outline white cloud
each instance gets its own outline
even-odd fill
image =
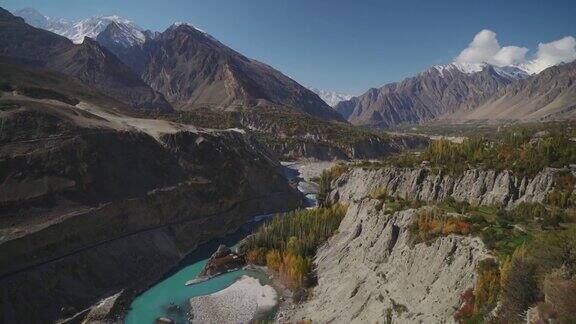
[[[524,65],[526,69],[533,73],[538,73],[547,68],[562,63],[567,63],[576,59],[576,39],[570,35],[561,39],[548,43],[540,43],[538,46],[538,50],[535,58]]]
[[[460,63],[487,63],[498,66],[510,65],[523,63],[528,49],[523,47],[511,46],[501,47],[496,37],[496,33],[490,30],[484,29],[477,34],[467,48],[465,49],[456,57],[455,62]]]
[[[576,59],[576,39],[570,36],[548,43],[540,43],[536,55],[531,59],[527,59],[528,48],[516,46],[506,46],[502,47],[498,42],[496,33],[488,29],[484,29],[475,35],[473,41],[453,60],[458,63],[486,63],[498,66],[507,66],[511,65],[518,66],[532,73],[537,73],[548,67],[562,63],[570,62]]]
[[[513,46],[507,46],[502,48],[494,55],[494,59],[496,63],[495,65],[502,66],[514,65],[519,64],[524,62],[527,52],[529,51],[528,48]]]

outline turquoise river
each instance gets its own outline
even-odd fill
[[[221,290],[233,284],[239,277],[246,275],[257,278],[264,284],[269,283],[269,278],[262,272],[251,270],[240,270],[227,273],[197,284],[186,286],[186,282],[196,277],[202,269],[213,252],[222,244],[232,247],[242,239],[251,233],[253,229],[272,215],[264,215],[255,218],[243,226],[237,231],[222,238],[213,240],[200,246],[183,260],[177,268],[166,275],[165,278],[137,297],[132,303],[125,320],[125,324],[154,324],[157,318],[162,317],[170,318],[176,323],[181,324],[188,323],[189,299],[193,297],[210,294]],[[316,204],[315,195],[309,193],[306,197],[306,206],[312,206]],[[285,177],[290,178],[298,177],[298,171],[285,168]]]

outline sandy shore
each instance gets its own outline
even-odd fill
[[[195,297],[190,300],[192,323],[248,323],[260,314],[270,311],[278,304],[278,296],[274,288],[268,285],[261,285],[258,279],[243,275],[240,279],[229,287],[210,295]]]

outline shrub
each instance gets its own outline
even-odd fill
[[[470,288],[460,295],[460,299],[462,303],[460,307],[454,315],[454,319],[458,322],[461,323],[474,315],[475,296],[472,288]]]
[[[576,323],[576,297],[576,279],[572,278],[564,268],[560,268],[553,271],[547,275],[544,284],[544,291],[546,304],[550,306],[551,310],[544,312],[544,310],[539,311],[540,313],[548,315],[543,317],[551,317],[557,319],[561,323]]]
[[[471,227],[469,223],[462,217],[449,217],[445,215],[441,209],[437,207],[425,208],[418,211],[417,218],[415,222],[411,225],[409,229],[415,242],[425,242],[430,240],[439,236],[446,236],[452,234],[457,234],[466,235],[470,233]]]
[[[319,187],[317,195],[317,199],[319,207],[330,207],[328,199],[331,189],[331,183],[338,178],[345,172],[349,169],[345,164],[339,163],[327,170],[323,170],[320,176],[319,181]]]
[[[501,296],[502,306],[499,311],[498,316],[498,321],[514,323],[522,321],[524,312],[539,299],[539,291],[536,278],[537,268],[537,264],[532,260],[526,256],[526,250],[520,247],[514,254],[508,264],[503,267],[501,271]]]
[[[253,249],[247,252],[246,257],[247,262],[259,265],[265,265],[266,263],[266,253],[265,249],[261,249],[257,248],[258,249]]]
[[[266,253],[266,266],[273,270],[278,271],[282,263],[282,257],[279,250],[273,249]]]
[[[500,272],[498,264],[494,259],[490,258],[480,262],[478,269],[478,275],[475,288],[475,304],[474,308],[476,313],[485,313],[492,309],[497,303],[500,290]]]

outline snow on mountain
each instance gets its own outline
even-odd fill
[[[310,87],[309,89],[315,93],[325,102],[332,107],[333,107],[337,104],[342,101],[349,100],[353,97],[352,95],[340,93],[338,92],[318,89],[316,88]]]
[[[113,22],[128,29],[126,34],[131,37],[126,42],[135,43],[135,42],[142,43],[146,40],[145,39],[142,29],[130,21],[121,17],[114,15],[110,16],[100,16],[92,17],[73,23],[70,29],[60,35],[70,38],[75,43],[81,43],[85,37],[95,38],[101,32],[111,23]]]
[[[64,19],[60,18],[48,17],[43,15],[36,10],[32,8],[26,8],[14,12],[14,15],[24,18],[25,22],[35,27],[48,30],[56,33],[63,32],[69,27],[71,23]]]
[[[110,41],[122,47],[127,48],[136,45],[142,44],[146,41],[147,37],[144,32],[132,27],[132,25],[120,22],[112,21],[107,27],[114,27],[112,32],[108,35]],[[98,40],[100,39],[96,38]]]
[[[522,79],[526,78],[532,74],[534,73],[532,73],[519,67],[513,66],[505,66],[501,67],[494,67],[495,71],[499,74],[506,77],[516,79]]]
[[[23,18],[29,24],[35,27],[45,29],[68,38],[77,44],[82,43],[85,37],[96,39],[97,35],[103,31],[111,23],[116,23],[122,28],[124,32],[119,34],[126,38],[117,40],[126,45],[142,44],[146,38],[142,28],[141,28],[129,20],[116,15],[104,16],[96,16],[74,22],[70,22],[60,18],[48,17],[43,15],[34,9],[30,8],[15,11],[14,14]]]
[[[486,68],[490,66],[494,69],[495,72],[505,77],[513,79],[522,79],[528,77],[531,73],[519,67],[515,66],[504,66],[502,67],[494,66],[487,63],[464,63],[454,62],[449,64],[439,65],[435,65],[425,71],[437,71],[442,77],[445,72],[457,70],[461,72],[466,74],[470,74],[480,72]]]

